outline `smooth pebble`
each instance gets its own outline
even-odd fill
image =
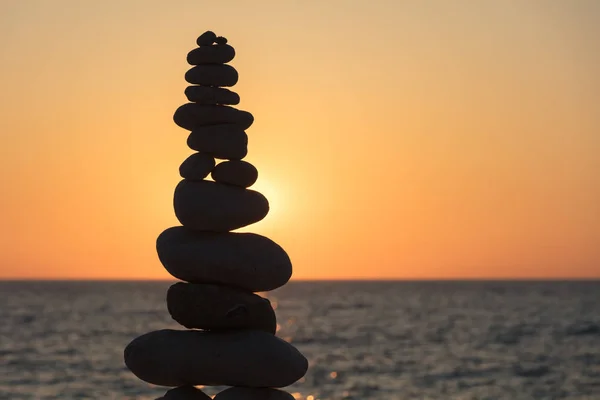
[[[175,112],[173,118],[175,123],[179,126],[190,131],[196,128],[208,125],[227,124],[233,124],[237,125],[244,130],[250,127],[253,123],[254,119],[251,113],[227,106],[221,105],[206,105],[194,103],[186,103],[178,108]]]
[[[187,328],[192,329],[219,330],[230,329],[248,329],[261,330],[272,334],[276,334],[276,318],[275,313],[268,299],[249,292],[222,285],[206,284],[195,284],[178,282],[170,287],[167,293],[167,307],[170,314],[175,321]]]
[[[266,388],[257,388],[233,387],[218,393],[213,400],[294,400],[294,397],[290,393],[276,389]]]
[[[174,204],[175,214],[182,225],[200,231],[226,232],[244,227],[262,220],[269,212],[269,202],[261,193],[251,190],[209,181],[193,181],[184,179],[176,187],[174,197]]]
[[[223,233],[195,231],[181,226],[169,228],[162,232],[156,240],[156,247],[159,259],[169,273],[180,280],[195,283],[209,283],[226,285],[253,292],[257,292],[273,290],[282,286],[288,282],[292,274],[292,265],[289,257],[283,248],[269,238],[253,233]]]
[[[215,166],[215,159],[210,155],[206,153],[194,153],[187,158],[179,167],[180,177],[191,180],[202,180],[209,175]]]
[[[185,79],[188,83],[206,86],[222,87],[225,86],[230,87],[236,84],[238,80],[238,73],[233,66],[222,64],[204,64],[195,66],[188,70],[185,75]]]
[[[240,103],[240,98],[238,94],[234,92],[224,88],[205,86],[188,86],[185,90],[185,94],[188,100],[202,105],[236,105]]]
[[[164,395],[163,399],[166,400],[209,400],[212,398],[206,394],[199,389],[192,386],[182,386],[170,390]]]
[[[229,45],[225,44],[221,45],[201,46],[190,51],[187,56],[187,61],[190,65],[211,64],[222,64],[227,63],[233,60],[235,56],[235,49]]]
[[[219,125],[210,125],[196,128],[189,135],[187,141],[187,145],[194,150],[208,153],[215,158],[233,160],[239,160],[245,157],[248,152],[248,136],[240,126],[232,124],[223,124]]]
[[[293,384],[305,375],[308,365],[306,358],[292,345],[266,332],[247,330],[241,331],[217,332],[191,330],[183,331],[166,329],[148,333],[136,338],[125,348],[124,357],[126,366],[139,378],[151,384],[167,386],[205,385],[218,386],[270,387],[279,388]]]
[[[215,182],[223,183],[245,188],[253,185],[256,181],[258,177],[258,171],[253,165],[245,161],[235,160],[222,162],[212,169],[211,176]]]
[[[211,45],[216,42],[217,36],[214,32],[210,31],[206,31],[197,38],[196,42],[198,46],[202,46]]]

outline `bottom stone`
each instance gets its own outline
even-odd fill
[[[260,331],[241,331],[223,332],[160,330],[145,334],[133,340],[126,348],[124,354],[125,364],[138,378],[153,384],[167,386],[207,385],[218,386],[269,387],[284,387],[292,384],[304,376],[308,368],[308,361],[295,347],[271,334]]]
[[[266,388],[253,388],[233,387],[220,392],[213,400],[294,400],[294,397],[290,394],[284,391]]]
[[[183,386],[168,391],[160,400],[209,400],[212,398],[200,390],[192,386]]]

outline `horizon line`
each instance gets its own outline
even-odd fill
[[[421,277],[401,278],[403,277],[393,278],[348,277],[338,278],[318,278],[314,279],[310,278],[293,278],[288,282],[532,282],[591,281],[600,281],[600,276],[593,277],[439,277],[433,278]],[[0,277],[0,282],[164,282],[181,281],[176,278],[90,278],[46,277]]]

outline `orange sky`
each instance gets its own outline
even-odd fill
[[[268,236],[286,248],[294,264],[296,279],[337,278],[600,277],[600,2],[595,0],[469,1],[260,1],[150,1],[8,0],[0,2],[0,182],[0,278],[169,278],[156,257],[155,238],[165,228],[178,224],[172,208],[173,189],[179,180],[178,166],[192,151],[185,146],[187,134],[172,122],[173,111],[184,102],[185,56],[206,28],[228,37],[238,54],[233,63],[241,77],[235,89],[243,98],[240,107],[253,113],[248,160],[260,169],[256,188],[269,198],[272,210],[265,220],[246,229]]]

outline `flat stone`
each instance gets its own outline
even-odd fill
[[[208,176],[215,166],[215,159],[211,155],[204,153],[195,153],[190,156],[180,165],[179,169],[180,177],[191,180],[202,180]]]
[[[178,108],[175,112],[173,118],[175,123],[179,126],[190,131],[201,126],[223,124],[233,124],[237,125],[244,130],[250,127],[253,123],[254,119],[251,113],[227,106],[219,105],[206,105],[194,103],[186,103]]]
[[[235,230],[262,220],[268,214],[269,206],[268,200],[260,193],[255,191],[209,181],[192,181],[183,179],[177,186],[175,190],[174,201],[175,214],[181,224],[191,229],[203,231],[224,232]]]
[[[210,31],[206,31],[197,38],[196,43],[200,46],[212,45],[216,41],[217,37],[217,36],[214,32]]]
[[[168,272],[175,277],[184,281],[195,283],[208,283],[225,285],[235,287],[252,292],[270,291],[280,287],[287,283],[292,274],[292,265],[289,257],[284,249],[267,237],[252,233],[223,233],[195,231],[179,226],[167,229],[158,236],[156,243],[156,247],[159,259]]]
[[[194,129],[188,137],[187,144],[191,149],[202,152],[208,153],[215,158],[221,159],[238,160],[243,158],[247,155],[248,149],[248,136],[240,126],[232,124],[223,124],[221,125],[210,125]]]
[[[167,306],[170,314],[175,321],[187,328],[192,329],[218,330],[231,329],[251,329],[264,331],[272,334],[276,334],[276,318],[275,313],[268,299],[249,292],[236,289],[227,286],[207,284],[193,284],[180,282],[171,286],[167,293]]]
[[[167,400],[211,400],[211,397],[200,390],[192,386],[182,386],[170,390],[166,393],[162,399]]]
[[[235,105],[240,103],[240,96],[236,93],[227,89],[207,86],[188,86],[185,90],[185,95],[189,101],[204,105]]]
[[[253,165],[247,162],[238,160],[228,161],[220,163],[213,169],[211,175],[214,180],[219,183],[223,183],[245,188],[253,185],[256,181],[258,177],[258,171]]]
[[[167,386],[206,385],[219,386],[270,387],[284,387],[292,384],[304,376],[308,367],[308,361],[295,347],[271,334],[253,330],[221,332],[199,331],[160,330],[145,334],[133,340],[125,349],[124,354],[125,364],[137,377],[151,384]]]
[[[227,44],[221,45],[201,46],[190,51],[187,56],[187,61],[190,65],[211,64],[224,64],[233,60],[235,56],[235,49],[231,46]]]
[[[199,85],[220,87],[225,86],[234,86],[238,80],[238,73],[233,66],[222,64],[204,64],[195,66],[188,70],[185,75],[185,80],[190,83]]]
[[[217,394],[214,398],[214,400],[294,400],[294,397],[290,393],[275,389],[265,388],[232,387]]]

